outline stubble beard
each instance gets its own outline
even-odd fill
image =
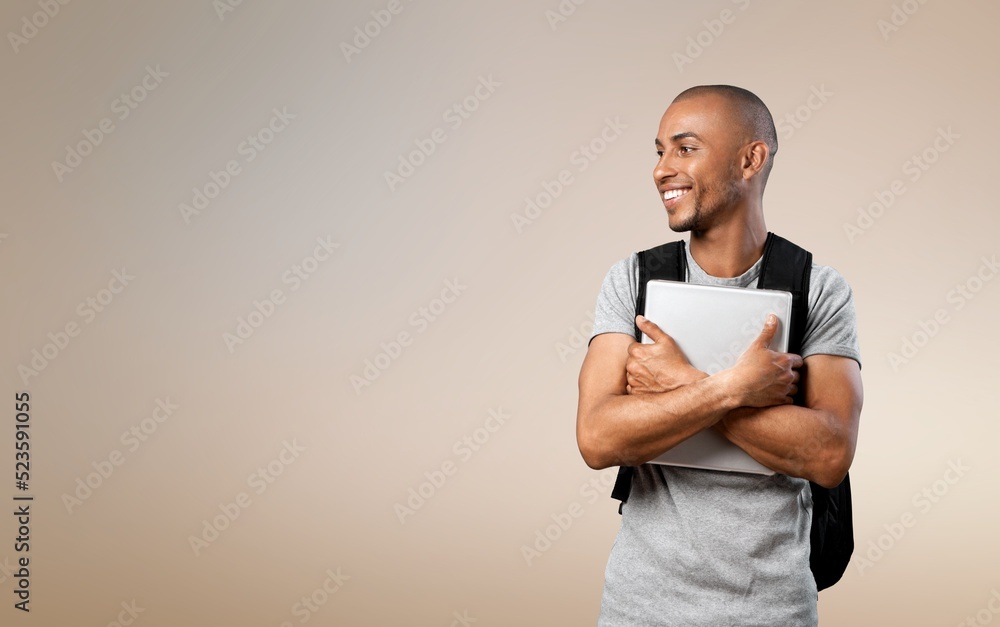
[[[726,212],[728,208],[735,206],[741,199],[741,191],[735,179],[729,178],[701,191],[691,190],[693,207],[691,214],[682,222],[676,225],[669,225],[674,232],[703,231],[708,229],[715,218]]]

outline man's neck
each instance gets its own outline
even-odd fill
[[[767,230],[762,217],[758,220],[748,221],[737,221],[702,231],[692,231],[690,239],[691,255],[700,267],[710,276],[721,278],[732,278],[742,275],[762,256],[767,234]]]

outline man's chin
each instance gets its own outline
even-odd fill
[[[668,213],[668,225],[671,230],[679,233],[691,231],[694,225],[693,225],[691,220],[682,220]]]
[[[696,228],[701,218],[701,214],[696,204],[684,203],[684,206],[676,206],[666,210],[668,219],[668,223],[671,230],[678,233],[688,232]],[[691,199],[684,199],[689,201]]]

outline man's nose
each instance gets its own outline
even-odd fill
[[[671,159],[665,154],[657,163],[653,170],[654,182],[658,185],[664,180],[675,176],[677,173],[676,169]]]

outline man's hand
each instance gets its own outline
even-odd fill
[[[653,340],[655,344],[645,344],[634,342],[628,346],[628,358],[626,362],[626,393],[631,394],[668,392],[707,377],[707,374],[693,367],[672,338],[654,323],[640,315],[635,318],[639,329]]]
[[[760,335],[755,339],[730,370],[729,374],[732,378],[732,389],[739,394],[738,405],[745,407],[766,407],[776,405],[791,404],[798,389],[799,373],[796,369],[803,365],[803,359],[798,355],[773,351],[768,348],[777,330],[777,317],[770,313]]]
[[[629,334],[610,332],[593,337],[580,372],[576,438],[583,458],[591,468],[598,469],[616,465],[639,465],[650,461],[705,428],[713,428],[764,465],[780,473],[802,477],[828,487],[837,486],[851,464],[861,405],[859,365],[852,359],[827,355],[811,355],[808,372],[802,370],[806,407],[790,404],[800,381],[798,369],[806,363],[800,356],[767,349],[777,328],[776,319],[770,319],[761,334],[732,367],[710,376],[692,367],[669,335],[640,317],[636,322],[655,344],[639,344]]]
[[[804,406],[783,405],[760,408],[742,407],[729,411],[725,417],[713,426],[716,431],[741,448],[762,464],[782,474],[807,479],[825,487],[832,488],[840,483],[850,468],[854,455],[863,400],[863,391],[858,362],[848,357],[825,354],[814,354],[804,359],[799,386],[804,392]]]

